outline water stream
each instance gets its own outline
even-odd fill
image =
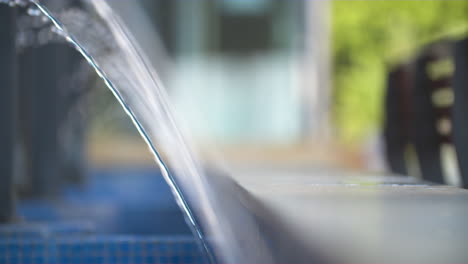
[[[189,225],[196,236],[200,241],[205,252],[209,258],[210,262],[212,263],[214,259],[208,247],[207,242],[201,230],[201,228],[197,222],[180,189],[165,163],[162,159],[160,154],[152,142],[147,132],[123,97],[119,91],[110,80],[105,73],[94,59],[72,35],[71,35],[60,21],[56,19],[46,7],[36,0],[30,1],[52,22],[55,27],[54,31],[65,38],[66,40],[76,48],[93,68],[98,75],[104,82],[111,91],[117,100],[123,108],[150,149],[158,165],[163,176],[169,185],[174,196],[178,204],[183,211]],[[135,50],[135,55],[139,57],[139,55]],[[28,13],[34,14],[34,10]],[[146,68],[146,65],[140,65]],[[155,80],[152,81],[156,84]],[[167,118],[171,118],[169,115]]]
[[[153,67],[121,20],[105,0],[86,2],[86,8],[91,11],[85,12],[81,9],[72,9],[64,11],[50,10],[38,0],[30,0],[30,14],[44,16],[44,20],[51,24],[51,30],[60,35],[76,49],[96,72],[110,90],[125,111],[148,146],[185,217],[194,234],[199,240],[210,262],[243,263],[241,262],[271,263],[272,259],[265,242],[261,236],[253,218],[248,214],[239,198],[239,190],[232,181],[220,180],[215,177],[207,176],[193,150],[177,126],[173,116],[166,91]]]

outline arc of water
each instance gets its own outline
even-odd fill
[[[54,26],[58,34],[62,35],[69,43],[73,45],[76,49],[86,60],[93,68],[100,78],[104,81],[105,85],[109,88],[119,103],[123,108],[150,149],[155,158],[156,162],[160,169],[163,176],[166,180],[175,196],[177,202],[182,209],[194,232],[206,254],[210,262],[214,264],[214,257],[210,249],[209,249],[207,241],[194,215],[180,189],[177,183],[171,174],[167,166],[142,125],[138,120],[135,114],[126,102],[121,94],[107,77],[105,73],[94,59],[67,30],[63,24],[53,16],[51,12],[37,0],[30,0],[30,2],[46,16]]]

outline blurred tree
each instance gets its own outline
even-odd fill
[[[420,0],[410,1],[400,0],[386,1],[382,0],[376,1],[361,0],[355,1],[342,1],[336,0],[332,2],[333,54],[334,80],[334,115],[340,137],[347,142],[358,142],[371,131],[375,130],[381,122],[381,116],[382,96],[385,88],[385,78],[387,70],[394,63],[410,59],[424,44],[442,38],[457,38],[466,34],[468,27],[468,1],[452,1],[440,0],[428,1]]]

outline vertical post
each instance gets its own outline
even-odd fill
[[[31,136],[32,140],[31,145],[32,152],[31,166],[33,194],[37,196],[47,197],[54,196],[58,190],[59,177],[58,166],[60,160],[58,160],[57,123],[57,97],[58,87],[57,78],[58,66],[56,60],[58,60],[58,55],[56,51],[57,44],[49,44],[37,48],[36,54],[36,67],[37,71],[36,78],[36,84],[32,92],[32,131]]]
[[[411,136],[418,158],[423,179],[436,183],[444,183],[441,157],[440,152],[440,138],[436,129],[436,115],[431,98],[431,81],[428,76],[426,68],[430,60],[432,50],[428,50],[417,59],[412,92],[412,98],[414,113],[413,125],[411,131]]]
[[[408,87],[402,87],[402,84],[397,81],[402,78],[402,75],[406,74],[404,70],[404,66],[398,66],[397,68],[389,73],[387,77],[387,83],[385,99],[384,128],[385,152],[389,169],[393,172],[403,175],[407,174],[406,164],[404,158],[405,147],[408,145],[407,128],[404,120],[407,113],[403,111],[405,101],[401,91],[404,89],[408,89]]]
[[[12,220],[14,209],[14,186],[13,182],[14,164],[15,122],[15,107],[16,75],[16,53],[15,40],[16,30],[15,26],[16,10],[4,4],[0,4],[0,222],[6,222]]]
[[[36,76],[36,82],[32,92],[32,101],[31,126],[32,130],[31,137],[31,166],[33,194],[40,197],[53,197],[58,191],[59,174],[58,165],[60,162],[58,154],[57,111],[57,103],[58,81],[57,71],[58,67],[57,62],[58,58],[56,50],[57,44],[49,43],[44,45],[38,46],[35,50],[36,62],[35,60]],[[55,10],[57,6],[56,1],[44,1],[50,10]]]
[[[455,47],[455,63],[454,86],[453,85],[455,99],[452,112],[453,114],[453,132],[454,142],[457,154],[458,162],[462,178],[463,187],[468,189],[468,123],[466,117],[468,113],[468,88],[467,90],[468,82],[468,39],[463,40],[458,42]]]
[[[19,166],[21,167],[18,174],[20,182],[18,193],[20,194],[25,191],[27,192],[34,187],[29,184],[32,176],[32,170],[31,166],[32,156],[31,157],[32,149],[32,112],[33,92],[37,82],[36,75],[36,61],[35,57],[36,53],[34,45],[24,47],[19,51],[18,58],[18,70],[21,74],[21,78],[18,79],[18,99],[17,103],[18,119],[18,134],[21,153]],[[29,32],[31,38],[37,37],[34,31]],[[28,14],[20,13],[18,19],[22,19]],[[36,21],[32,21],[33,25],[35,25]],[[36,42],[35,38],[33,43]]]
[[[31,150],[31,166],[33,194],[40,197],[50,198],[57,195],[64,180],[61,174],[61,170],[63,167],[64,159],[60,149],[59,140],[59,132],[61,116],[63,115],[63,90],[68,88],[60,86],[67,86],[63,80],[68,77],[69,72],[69,53],[70,47],[63,43],[53,42],[37,47],[35,52],[36,82],[32,92],[32,111],[31,115],[32,119]],[[70,2],[69,1],[47,0],[46,4],[50,10],[59,10]]]

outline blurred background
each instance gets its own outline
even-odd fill
[[[328,3],[298,1],[289,3],[282,1],[151,1],[143,2],[141,7],[123,2],[116,5],[148,54],[166,85],[170,97],[180,121],[202,152],[214,149],[234,158],[260,159],[284,152],[308,151],[304,144],[312,140],[326,136],[329,132],[330,78],[330,32]],[[94,142],[103,142],[98,136],[104,134],[102,128],[91,126],[92,135],[90,146],[92,157],[105,158],[105,153],[95,153]],[[115,116],[114,122],[122,111],[112,110]],[[155,32],[151,38],[147,31]],[[97,117],[97,123],[103,124]]]
[[[129,28],[164,83],[179,124],[207,164],[253,166],[331,167],[415,176],[433,182],[463,186],[468,184],[467,156],[465,107],[468,103],[462,87],[466,87],[464,62],[468,29],[468,1],[399,1],[364,1],[206,0],[144,0],[136,1],[117,0],[109,2]],[[8,75],[18,76],[9,97],[3,96],[5,108],[11,102],[12,115],[2,115],[6,127],[14,127],[15,131],[5,130],[2,135],[6,157],[1,175],[14,179],[4,186],[3,220],[17,223],[67,221],[91,222],[99,231],[108,234],[157,235],[191,235],[182,215],[162,178],[146,145],[112,94],[76,51],[67,46],[27,10],[21,10],[0,25],[14,24],[10,38],[3,38],[2,46],[16,50],[17,73]],[[69,11],[83,9],[81,1],[51,1],[45,1],[63,16],[77,14]],[[10,15],[10,9],[4,5],[5,12]]]
[[[465,37],[468,23],[466,13],[468,4],[463,1],[322,1],[225,0],[219,1],[141,1],[141,6],[120,1],[115,6],[152,60],[165,84],[181,123],[202,151],[213,148],[228,159],[259,160],[263,159],[317,161],[340,166],[384,170],[382,135],[383,131],[387,73],[397,64],[411,60],[428,44],[443,39],[457,39]],[[138,162],[143,160],[151,162],[145,147],[137,148],[142,142],[113,99],[106,99],[105,103],[89,104],[101,107],[93,111],[93,120],[89,126],[88,149],[91,161],[120,159]],[[128,148],[136,151],[131,156],[128,150],[107,152],[103,144],[113,144],[112,140],[128,143]],[[99,98],[111,97],[105,89],[100,89]]]

